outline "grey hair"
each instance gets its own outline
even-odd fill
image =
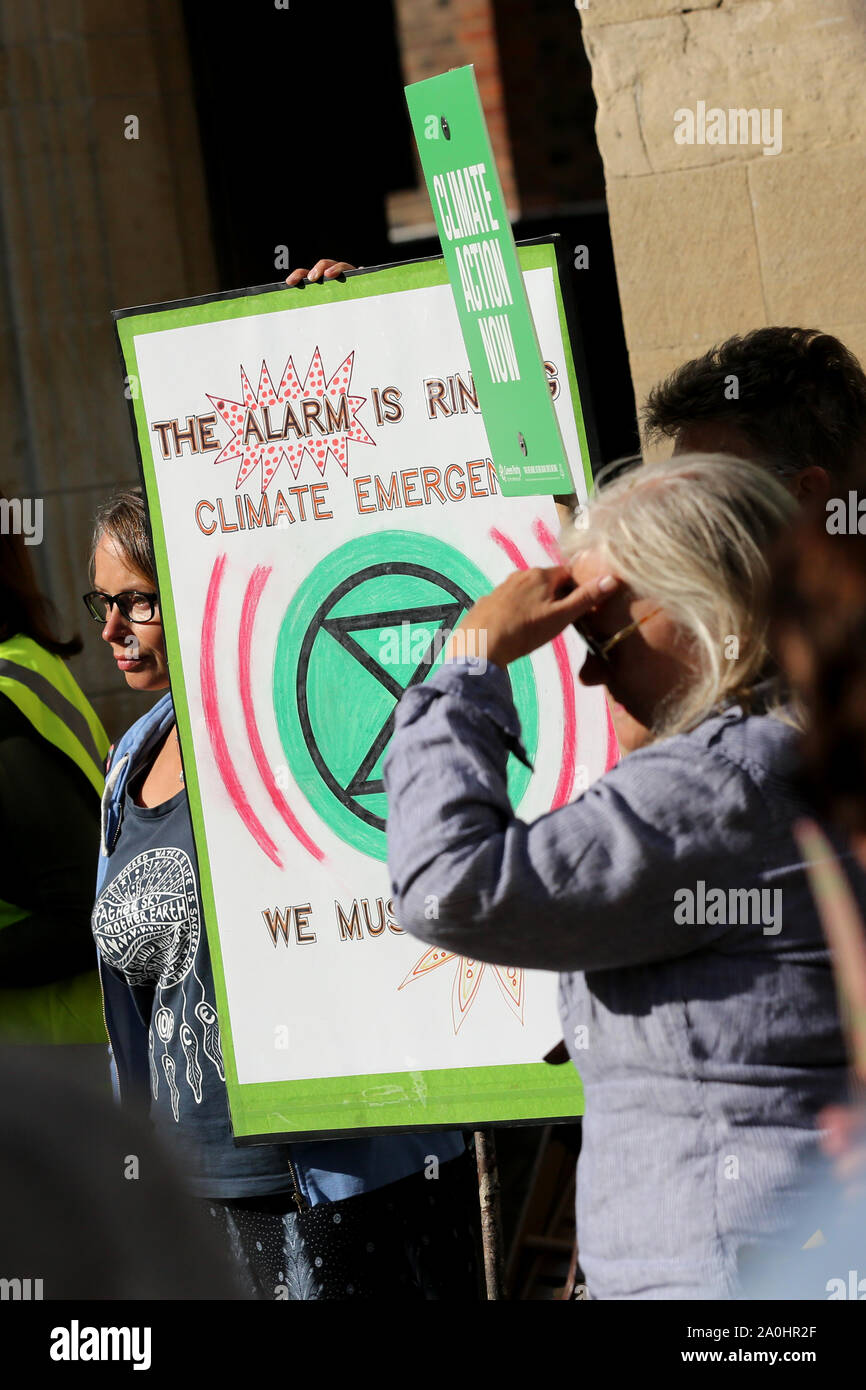
[[[559,538],[563,556],[570,560],[587,551],[599,551],[636,597],[654,600],[692,641],[698,668],[697,679],[674,691],[660,710],[652,731],[657,740],[691,728],[719,707],[738,698],[747,700],[751,687],[777,672],[768,647],[768,553],[776,537],[789,525],[799,509],[791,494],[764,468],[727,455],[693,453],[658,462],[618,462],[599,474],[589,503]],[[780,682],[772,711],[780,714],[784,697]]]

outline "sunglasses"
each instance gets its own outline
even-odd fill
[[[574,623],[575,627],[591,654],[601,661],[607,661],[609,652],[617,645],[633,633],[642,625],[663,610],[659,606],[639,619],[628,624],[606,639],[600,640],[594,638],[586,632],[580,620]]]

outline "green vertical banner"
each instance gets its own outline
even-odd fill
[[[552,401],[472,66],[466,67],[405,87],[409,111],[496,472],[504,496],[571,493],[574,485]]]

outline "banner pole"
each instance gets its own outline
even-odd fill
[[[474,1131],[478,1177],[485,1279],[488,1301],[500,1301],[504,1299],[504,1269],[499,1176],[494,1129]]]

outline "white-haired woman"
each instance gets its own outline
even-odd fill
[[[827,951],[789,826],[800,804],[789,778],[795,732],[766,643],[766,551],[797,509],[782,485],[744,460],[691,456],[637,467],[599,488],[581,527],[566,542],[572,566],[515,573],[467,614],[464,625],[486,630],[488,666],[480,673],[457,659],[402,699],[385,768],[391,874],[400,924],[424,940],[482,960],[561,971],[561,1011],[566,1042],[584,1083],[586,1102],[576,1207],[581,1260],[591,1297],[680,1299],[735,1297],[744,1247],[772,1238],[785,1200],[801,1191],[801,1164],[816,1148],[815,1114],[845,1091],[845,1056]],[[556,635],[573,621],[588,643],[581,681],[605,686],[625,758],[574,802],[527,825],[515,817],[506,792],[506,760],[521,732],[503,668]],[[438,898],[438,918],[424,914],[428,894]],[[866,906],[866,879],[851,873]]]

